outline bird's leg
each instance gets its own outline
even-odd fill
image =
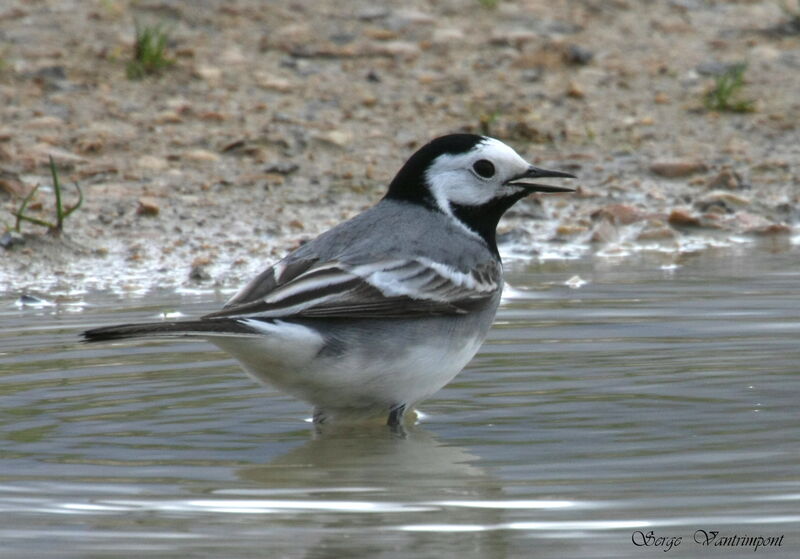
[[[313,424],[318,425],[325,423],[328,418],[326,414],[322,409],[318,408],[314,408],[312,418]]]
[[[401,426],[403,421],[403,418],[406,408],[405,404],[398,404],[391,407],[387,422],[387,425],[394,428]]]

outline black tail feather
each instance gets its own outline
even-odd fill
[[[96,342],[145,337],[202,337],[216,335],[253,334],[254,330],[237,320],[233,319],[199,319],[201,320],[128,324],[109,326],[92,329],[83,332],[82,336],[85,342]]]

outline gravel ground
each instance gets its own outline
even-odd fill
[[[143,293],[157,285],[230,288],[237,285],[294,246],[377,201],[395,172],[414,149],[437,135],[457,131],[486,133],[508,142],[536,164],[579,174],[577,194],[533,198],[519,205],[501,226],[515,254],[531,257],[573,257],[590,252],[620,256],[643,250],[660,251],[668,261],[711,245],[752,242],[774,248],[798,243],[800,172],[800,2],[794,20],[780,1],[491,0],[444,0],[433,2],[302,1],[6,0],[0,4],[0,221],[7,230],[0,241],[0,292],[78,293],[97,288]],[[163,24],[169,31],[167,54],[175,63],[158,75],[134,82],[125,77],[133,49],[135,20],[142,25]],[[76,201],[76,180],[84,193],[84,205],[67,219],[60,238],[27,221],[16,235],[14,213],[29,190],[41,184],[29,207],[29,215],[50,220],[54,210],[48,156],[58,164],[67,206]],[[722,72],[746,62],[745,83],[737,99],[753,101],[753,112],[710,111],[702,99]]]

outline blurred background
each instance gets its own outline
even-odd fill
[[[703,243],[743,235],[785,244],[797,219],[800,104],[800,7],[795,0],[676,1],[658,2],[572,0],[566,1],[443,0],[434,2],[324,2],[57,0],[6,0],[0,10],[0,212],[7,234],[4,269],[41,287],[56,266],[67,279],[95,268],[99,287],[113,287],[118,278],[102,273],[110,267],[177,285],[200,281],[235,286],[269,259],[375,202],[412,150],[438,135],[460,130],[488,134],[508,142],[533,161],[579,174],[580,192],[574,196],[535,200],[519,207],[503,229],[528,242],[619,252],[648,244],[679,251],[686,240]],[[41,235],[47,227],[16,218],[25,196],[40,185],[22,213],[51,223],[55,212],[49,156],[57,165],[67,208],[77,201],[76,181],[85,200],[61,228],[74,243],[52,243]],[[6,276],[0,286],[13,287]]]

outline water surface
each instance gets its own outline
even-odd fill
[[[206,343],[170,342],[86,346],[76,343],[78,333],[88,326],[151,319],[168,309],[195,315],[218,307],[225,295],[153,293],[144,299],[94,293],[43,307],[15,305],[18,293],[0,299],[0,538],[4,557],[362,557],[640,557],[661,551],[633,545],[638,533],[674,539],[668,555],[753,557],[752,546],[709,550],[694,542],[696,530],[717,531],[722,535],[785,537],[780,546],[757,552],[789,557],[800,555],[800,342],[800,251],[770,252],[753,248],[709,251],[667,262],[655,257],[509,264],[509,291],[487,345],[455,382],[421,406],[424,418],[402,438],[381,427],[313,432],[305,404],[255,385],[227,356]],[[588,282],[576,289],[564,284],[575,275]]]

